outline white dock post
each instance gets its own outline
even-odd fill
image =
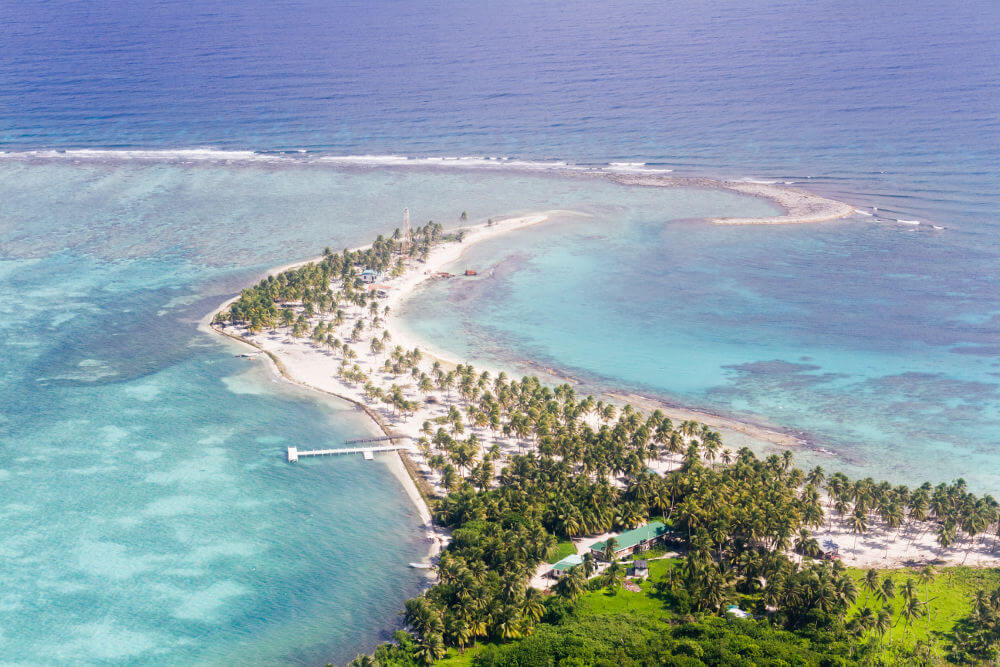
[[[298,452],[297,447],[293,446],[289,446],[287,449],[287,456],[289,462],[298,462]]]

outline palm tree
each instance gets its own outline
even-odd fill
[[[621,585],[624,578],[623,568],[617,560],[614,560],[606,570],[603,576],[602,582],[604,586],[614,592]]]
[[[561,596],[572,601],[576,599],[583,591],[585,587],[585,580],[582,572],[578,566],[572,568],[558,580],[556,587],[556,593]]]
[[[862,637],[868,632],[875,628],[877,621],[877,616],[873,609],[866,606],[861,608],[855,617],[852,621],[855,636]]]
[[[651,499],[651,506],[660,511],[660,516],[666,519],[666,510],[671,507],[671,497],[668,489],[666,485],[661,483],[657,485]]]
[[[433,634],[423,638],[421,642],[417,645],[415,656],[422,664],[430,665],[444,657],[446,651],[441,634]]]
[[[904,519],[904,513],[902,507],[899,503],[894,502],[885,508],[882,515],[888,529],[894,530],[898,529],[901,525]],[[886,557],[887,557],[890,544],[886,539]],[[892,540],[895,541],[895,535]]]
[[[867,606],[870,595],[880,588],[880,579],[878,571],[873,568],[866,571],[862,581],[862,586],[867,592],[865,602],[865,606]]]
[[[929,627],[930,606],[929,589],[929,584],[933,582],[936,576],[936,571],[934,567],[930,565],[925,565],[918,573],[918,577],[924,585],[924,601],[923,603],[926,609],[926,621]]]
[[[952,520],[948,519],[939,525],[936,536],[936,540],[939,545],[939,557],[942,555],[943,551],[952,545],[956,537],[956,527]]]
[[[794,544],[794,550],[803,557],[807,557],[814,558],[820,554],[820,548],[818,542],[814,539],[806,528],[801,528]]]
[[[962,522],[962,530],[968,535],[969,541],[969,545],[963,558],[962,565],[964,565],[967,559],[969,554],[975,543],[975,537],[986,530],[992,521],[992,517],[989,511],[979,502],[969,511],[968,511]]]
[[[821,487],[825,479],[825,472],[821,466],[816,466],[807,474],[806,479],[807,484],[816,487]]]
[[[597,568],[597,564],[594,559],[593,553],[589,550],[584,554],[581,566],[584,577],[589,578]]]
[[[891,576],[886,576],[882,583],[881,587],[876,591],[876,595],[886,604],[890,603],[896,596],[896,590],[895,583]]]
[[[920,616],[920,611],[921,603],[914,597],[906,600],[901,608],[899,619],[896,620],[905,619],[904,627],[909,635],[913,621]]]
[[[881,644],[883,638],[887,632],[891,632],[892,623],[891,614],[887,609],[883,607],[878,612],[875,618],[873,628],[878,636]],[[890,635],[890,642],[891,640],[891,634]]]
[[[714,469],[714,462],[722,445],[717,432],[708,431],[703,436],[702,443],[705,453],[705,457],[707,458]]]
[[[868,530],[867,516],[861,508],[858,508],[852,516],[850,522],[851,531],[855,536],[853,548],[854,552],[856,553],[857,536],[864,533]]]
[[[901,586],[900,591],[905,601],[908,601],[916,598],[916,585],[914,581],[911,577],[907,577],[903,585]]]
[[[615,562],[617,559],[616,553],[618,550],[619,545],[618,541],[615,537],[611,537],[605,542],[602,553],[605,560],[609,562]]]
[[[534,588],[529,587],[526,591],[523,607],[523,612],[525,616],[537,622],[542,616],[545,610],[543,605],[541,592]]]
[[[502,611],[497,627],[497,633],[501,639],[506,641],[517,638],[521,636],[521,620],[513,608],[507,608]]]
[[[448,635],[454,638],[455,642],[463,652],[466,646],[472,641],[473,633],[471,626],[464,619],[458,618],[452,624]]]

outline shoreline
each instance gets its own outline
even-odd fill
[[[433,279],[464,279],[443,272],[476,243],[549,220],[552,216],[572,212],[553,210],[449,230],[451,234],[462,231],[463,240],[449,240],[432,247],[425,260],[406,259],[401,275],[382,278],[378,288],[385,293],[379,304],[387,307],[384,321],[368,321],[369,316],[378,320],[377,312],[356,304],[341,305],[343,315],[334,332],[345,341],[338,348],[324,349],[307,337],[294,337],[288,328],[249,333],[238,324],[211,324],[212,314],[203,317],[200,326],[265,352],[280,376],[293,383],[349,402],[362,409],[383,433],[401,433],[419,441],[435,423],[447,422],[449,413],[465,405],[446,388],[418,390],[406,375],[387,367],[388,357],[380,352],[395,347],[398,354],[418,349],[422,352],[413,367],[415,373],[432,371],[432,364],[454,367],[459,361],[408,331],[398,318],[398,307],[420,286]],[[447,495],[440,470],[431,469],[428,458],[432,450],[426,446],[404,461],[402,451],[389,466],[422,517],[432,543],[426,562],[446,544],[449,536],[431,521],[430,497]],[[908,567],[914,560],[907,555],[912,547],[924,559],[930,560],[935,551],[924,533],[911,539],[905,551],[895,538],[889,543],[889,529],[879,529],[858,545],[855,538],[841,556],[847,566]],[[659,408],[672,419],[680,414],[718,428],[741,432],[761,441],[784,448],[809,447],[794,435],[733,419],[668,405],[627,391],[598,393],[632,403],[642,409]],[[523,451],[525,443],[513,434],[500,434],[470,422],[466,432],[479,438],[483,453],[490,443],[499,448],[500,460]],[[838,540],[846,546],[849,534],[842,525],[814,531],[815,537]],[[393,391],[412,404],[405,414],[379,398]],[[980,567],[1000,564],[1000,557],[978,548],[972,561]],[[368,345],[364,335],[346,335],[353,323],[361,333],[368,327],[377,339],[381,329],[384,346]],[[671,455],[652,460],[651,467],[663,473],[673,468]],[[332,313],[311,317],[334,330]],[[477,372],[487,371],[493,377],[507,370],[479,366]],[[305,264],[309,260],[284,264],[277,272]],[[331,349],[345,350],[340,360]],[[219,309],[224,309],[239,296],[227,300]],[[284,303],[294,311],[299,307],[294,303]]]
[[[240,297],[237,293],[199,321],[199,330],[223,335],[233,341],[265,353],[277,376],[291,383],[347,402],[362,410],[382,434],[401,432],[418,440],[422,434],[416,428],[425,419],[409,419],[409,430],[376,407],[354,387],[334,376],[337,366],[329,355],[313,348],[307,339],[296,357],[292,352],[295,342],[288,340],[261,340],[264,335],[249,336],[224,325],[211,324],[214,314],[227,308]],[[403,326],[396,314],[403,303],[416,289],[456,262],[475,244],[514,231],[541,223],[558,214],[585,215],[576,211],[550,210],[451,229],[449,233],[464,232],[463,240],[434,247],[422,264],[408,266],[402,275],[388,281],[388,296],[383,301],[391,314],[386,316],[384,326],[392,340],[391,344],[408,350],[419,349],[432,359],[452,367],[462,362],[415,335]],[[431,510],[431,495],[435,493],[434,475],[423,458],[400,451],[386,458],[386,463],[413,504],[432,543],[424,562],[429,562],[441,549],[447,538],[434,523]],[[764,184],[737,184],[700,178],[666,177],[662,175],[607,173],[594,174],[625,186],[686,187],[704,187],[730,190],[742,195],[767,199],[786,211],[785,215],[765,219],[755,224],[780,224],[798,212],[793,201],[782,197],[780,188]],[[659,400],[624,391],[601,392],[612,400],[635,403],[638,407],[660,409],[673,419],[696,419],[713,427],[739,432],[768,444],[781,447],[796,447],[804,444],[795,436],[739,420],[667,404]],[[263,272],[262,278],[323,260],[321,256],[287,263]],[[798,197],[839,206],[836,217],[844,217],[854,210],[849,206],[804,192]],[[506,369],[482,368],[495,376]],[[363,250],[367,245],[352,249]]]
[[[239,293],[224,302],[214,311],[205,315],[197,325],[200,331],[222,335],[232,341],[263,353],[278,377],[295,385],[345,401],[364,411],[372,423],[385,435],[402,432],[419,439],[419,432],[406,433],[405,429],[389,425],[383,415],[373,408],[352,388],[339,381],[331,386],[304,378],[280,358],[280,347],[272,349],[240,332],[229,331],[227,327],[211,324],[215,313],[226,309],[240,297]],[[543,222],[548,218],[548,214],[536,214],[515,218],[498,219],[493,225],[483,224],[459,228],[451,231],[466,230],[469,234],[463,242],[448,244],[434,249],[424,264],[422,273],[411,268],[400,277],[402,284],[397,285],[386,302],[394,310],[410,293],[444,265],[456,261],[475,243],[500,234]],[[414,505],[431,542],[429,552],[422,560],[427,564],[438,554],[450,538],[446,531],[434,523],[430,506],[433,489],[426,480],[416,476],[416,470],[427,467],[425,461],[407,463],[403,457],[411,458],[407,452],[397,451],[384,458],[392,474],[400,483],[407,496]],[[288,263],[262,273],[262,277],[274,275],[321,260],[322,256]],[[392,331],[391,319],[386,321],[386,329]],[[422,342],[411,346],[427,348]],[[405,340],[406,336],[396,328],[396,332]],[[361,246],[351,251],[364,249],[369,246]]]
[[[442,539],[448,537],[444,530],[434,523],[427,492],[421,489],[420,481],[414,474],[404,459],[408,454],[402,451],[385,452],[375,457],[386,464],[390,472],[397,480],[416,510],[423,527],[427,532],[426,537],[431,540],[431,547],[421,561],[429,564],[442,548]],[[224,336],[235,346],[242,346],[261,352],[268,360],[268,368],[276,378],[307,390],[321,393],[352,405],[365,413],[371,423],[384,435],[390,435],[393,431],[366,405],[349,397],[305,383],[293,377],[277,355],[241,335],[235,334],[211,324],[211,314],[199,321],[198,330]],[[278,269],[277,273],[308,263],[309,261],[290,263]],[[239,297],[234,297],[226,302],[222,308],[226,307]]]
[[[409,268],[393,285],[385,302],[392,314],[386,317],[385,327],[392,337],[393,344],[409,349],[418,348],[436,360],[453,367],[462,361],[413,334],[401,324],[396,316],[402,303],[419,287],[449,265],[459,260],[471,246],[499,235],[541,223],[558,214],[585,215],[579,212],[556,209],[517,217],[498,218],[493,222],[454,228],[450,232],[466,231],[463,241],[434,248],[422,266]],[[271,349],[242,335],[210,323],[215,313],[226,309],[240,297],[238,293],[226,300],[198,323],[199,330],[223,335],[232,340],[264,353],[277,376],[300,387],[320,392],[351,404],[364,411],[375,426],[387,436],[392,431],[378,413],[372,410],[363,398],[339,381],[335,387],[320,387],[317,382],[299,376],[280,359],[281,348]],[[668,404],[660,400],[627,392],[603,392],[608,398],[662,410],[674,420],[694,418],[713,427],[740,432],[748,436],[779,447],[800,447],[803,443],[792,435],[740,420]],[[590,177],[596,175],[626,187],[680,187],[726,189],[742,195],[766,199],[784,209],[786,215],[763,219],[759,224],[780,224],[779,220],[794,213],[775,193],[778,188],[765,184],[742,184],[753,187],[730,187],[726,181],[703,178],[666,176],[659,174],[590,173]],[[425,529],[434,534],[435,546],[440,536],[433,522],[428,491],[419,488],[427,481],[416,476],[412,468],[426,468],[426,462],[407,464],[402,459],[406,452],[395,452],[386,459],[392,473],[398,480],[417,510]],[[322,255],[287,263],[264,271],[258,280],[322,260]],[[853,208],[806,192],[808,197],[846,207],[849,215]],[[433,547],[424,561],[431,559],[440,550]],[[482,368],[495,375],[506,369]],[[370,247],[366,245],[350,249],[356,251]],[[708,219],[714,224],[720,219]],[[420,433],[410,433],[416,439]]]

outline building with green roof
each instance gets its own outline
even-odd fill
[[[660,521],[654,521],[637,528],[627,531],[615,536],[618,545],[614,556],[619,557],[632,553],[639,553],[645,551],[651,546],[663,541],[664,536],[670,532],[670,528]],[[591,550],[602,556],[607,542],[601,541],[592,545]]]
[[[583,557],[578,554],[571,554],[552,565],[551,576],[557,578],[566,573],[571,569],[579,565],[583,562]]]

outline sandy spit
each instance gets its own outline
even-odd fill
[[[607,176],[613,181],[627,185],[657,187],[697,187],[729,190],[742,194],[766,199],[776,204],[785,211],[784,215],[768,217],[756,217],[712,218],[709,222],[728,225],[764,225],[817,223],[845,218],[854,213],[854,208],[847,204],[820,196],[802,189],[776,184],[741,181],[718,180],[705,178],[665,176],[642,174],[618,174]]]

